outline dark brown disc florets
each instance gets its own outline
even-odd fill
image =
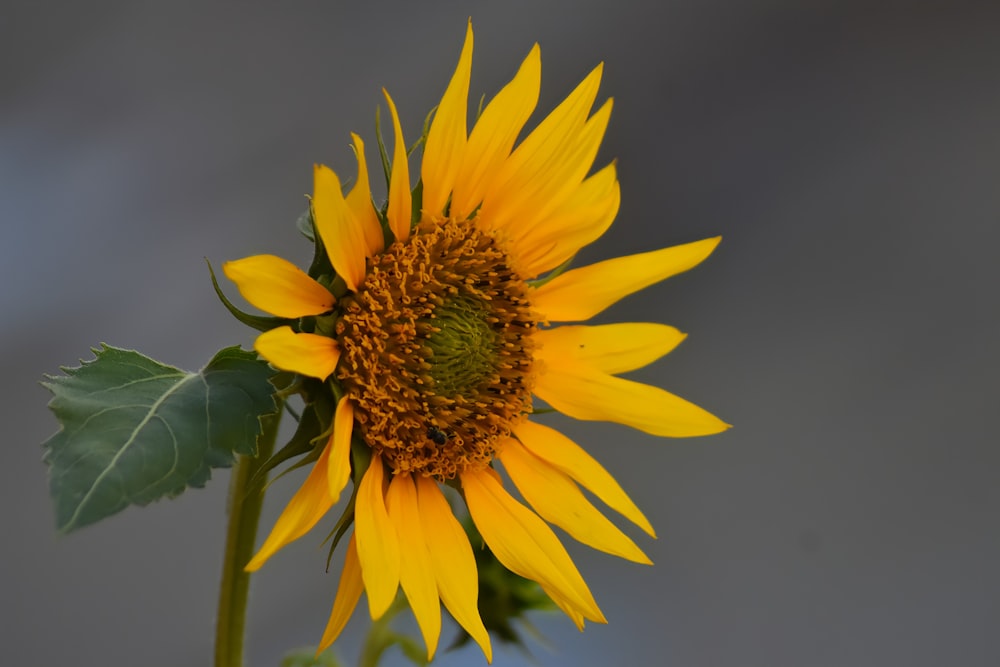
[[[492,458],[499,439],[509,435],[512,427],[531,409],[534,319],[529,306],[525,281],[511,268],[509,258],[493,236],[479,229],[474,221],[446,220],[421,223],[406,242],[395,243],[371,260],[365,280],[354,295],[342,301],[343,314],[336,327],[342,354],[337,375],[355,404],[355,415],[362,438],[399,473],[410,472],[448,480],[469,467],[484,467]]]

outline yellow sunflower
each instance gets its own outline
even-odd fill
[[[387,203],[380,211],[372,205],[364,143],[352,134],[359,171],[346,197],[333,170],[317,164],[310,213],[337,278],[311,277],[280,257],[261,255],[227,263],[224,270],[250,304],[279,317],[316,323],[310,334],[285,325],[263,332],[254,343],[257,351],[275,367],[328,382],[339,398],[328,443],[247,569],[256,570],[280,548],[305,534],[337,503],[352,474],[352,438],[370,447],[371,460],[356,489],[354,523],[337,594],[320,649],[336,640],[365,591],[372,619],[382,617],[402,587],[432,658],[441,632],[441,601],[491,660],[491,642],[477,609],[478,581],[473,549],[441,486],[457,488],[483,540],[506,568],[537,583],[581,629],[585,619],[606,622],[591,593],[549,523],[596,549],[640,563],[650,562],[643,552],[584,496],[580,486],[655,538],[651,524],[606,470],[568,437],[531,419],[534,396],[571,418],[621,423],[659,436],[699,436],[723,431],[727,425],[704,410],[661,389],[618,377],[664,356],[685,338],[677,329],[653,322],[590,326],[567,324],[588,320],[627,295],[699,264],[717,247],[718,237],[558,272],[579,250],[603,235],[617,214],[621,197],[614,162],[590,174],[613,105],[610,98],[591,114],[603,71],[599,65],[518,144],[517,139],[539,100],[540,50],[535,44],[512,80],[486,105],[470,133],[466,121],[474,35],[470,23],[458,65],[432,120],[423,149],[420,183],[412,190],[406,148],[395,104],[385,92],[395,134]],[[509,494],[496,468],[498,461],[531,510]]]

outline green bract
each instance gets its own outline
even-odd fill
[[[76,368],[63,369],[66,376],[49,376],[43,385],[55,395],[49,405],[62,428],[45,443],[45,461],[50,465],[50,492],[55,504],[57,528],[65,533],[116,514],[130,504],[145,505],[160,498],[178,496],[187,486],[200,487],[210,478],[210,468],[231,467],[235,454],[256,455],[261,416],[275,412],[274,387],[268,382],[274,371],[254,353],[232,347],[221,350],[200,372],[192,373],[161,364],[136,352],[103,345],[96,353],[96,358]]]

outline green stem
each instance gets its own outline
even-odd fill
[[[262,420],[262,431],[258,439],[258,453],[256,457],[238,456],[232,471],[229,493],[228,510],[229,516],[217,615],[215,654],[215,667],[243,667],[243,644],[250,576],[244,569],[253,552],[264,496],[264,491],[249,493],[249,484],[274,451],[282,407],[279,403],[277,413]]]
[[[380,618],[372,623],[365,640],[359,662],[359,667],[377,667],[382,655],[396,640],[396,636],[390,626],[393,619],[405,606],[405,599],[400,595]]]

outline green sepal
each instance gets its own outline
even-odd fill
[[[206,262],[209,269],[212,283],[216,294],[228,311],[240,322],[252,328],[263,332],[280,326],[291,325],[295,321],[284,318],[265,316],[259,316],[246,313],[238,308],[230,302],[221,289],[211,264],[206,257]]]
[[[356,498],[362,480],[371,464],[372,456],[371,448],[359,437],[353,436],[351,442],[352,481],[353,487],[351,496],[344,510],[333,529],[324,541],[333,540],[328,554],[327,565],[328,570],[334,552],[345,533],[354,521]]]
[[[354,483],[352,490],[351,496],[345,508],[334,527],[324,540],[323,543],[332,539],[328,554],[326,566],[328,572],[334,552],[348,529],[354,524],[356,501],[359,485]]]
[[[388,223],[387,210],[388,206],[388,202],[387,200],[381,208],[376,206],[373,199],[372,204],[375,210],[383,236],[383,247],[388,248],[395,241],[395,236]]]
[[[327,388],[327,384],[313,379],[294,376],[297,380],[282,392],[286,396],[291,393],[302,393],[307,401],[299,418],[295,433],[283,447],[262,464],[257,474],[250,484],[252,488],[267,488],[273,483],[288,473],[314,462],[319,458],[330,437],[335,407]],[[275,467],[297,456],[304,457],[268,481],[267,476]]]
[[[261,465],[247,487],[252,491],[256,491],[269,485],[294,468],[285,471],[268,481],[268,475],[272,470],[286,461],[296,457],[312,453],[315,448],[314,440],[319,436],[321,429],[314,408],[310,405],[305,408],[301,415],[295,432],[288,442],[277,452]],[[320,454],[316,453],[312,460],[316,460]]]
[[[307,273],[310,277],[317,279],[321,276],[333,276],[335,272],[320,236],[315,230],[314,216],[311,204],[309,208],[298,218],[296,224],[299,229],[309,240],[313,242],[314,248],[313,258]]]
[[[57,529],[65,533],[113,515],[129,505],[144,505],[164,497],[175,497],[189,487],[202,487],[210,479],[211,468],[230,467],[236,454],[256,456],[262,418],[277,413],[270,379],[274,371],[254,353],[235,347],[223,349],[199,372],[187,372],[155,361],[136,352],[104,345],[94,350],[96,358],[75,368],[63,368],[64,376],[47,376],[42,384],[54,395],[49,405],[62,428],[44,443],[44,461],[50,466],[50,493],[55,505]]]
[[[294,372],[278,370],[273,370],[273,374],[270,379],[270,382],[278,394],[285,398],[292,394],[297,393],[299,381],[299,376]]]
[[[303,236],[311,242],[316,242],[316,236],[312,217],[311,206],[296,219],[296,228]]]
[[[420,137],[407,149],[407,156],[409,157],[420,147],[424,145],[428,136],[432,119],[438,107],[434,106],[425,117]]]
[[[390,192],[389,187],[391,174],[390,163],[380,125],[380,106],[377,104],[375,112],[375,127],[376,139],[381,162],[383,169],[387,192]]]
[[[423,183],[421,178],[411,191],[411,229],[421,219],[422,209]]]
[[[360,484],[371,463],[372,453],[370,447],[359,438],[352,438],[351,446],[352,468],[352,477],[356,487]]]
[[[480,98],[478,103],[477,110],[475,118],[473,125],[479,120],[482,115],[484,107],[485,101],[485,94],[482,94]]]
[[[571,257],[539,279],[531,280],[527,281],[528,285],[533,288],[538,288],[550,281],[561,274],[570,267],[575,258],[575,254]]]

